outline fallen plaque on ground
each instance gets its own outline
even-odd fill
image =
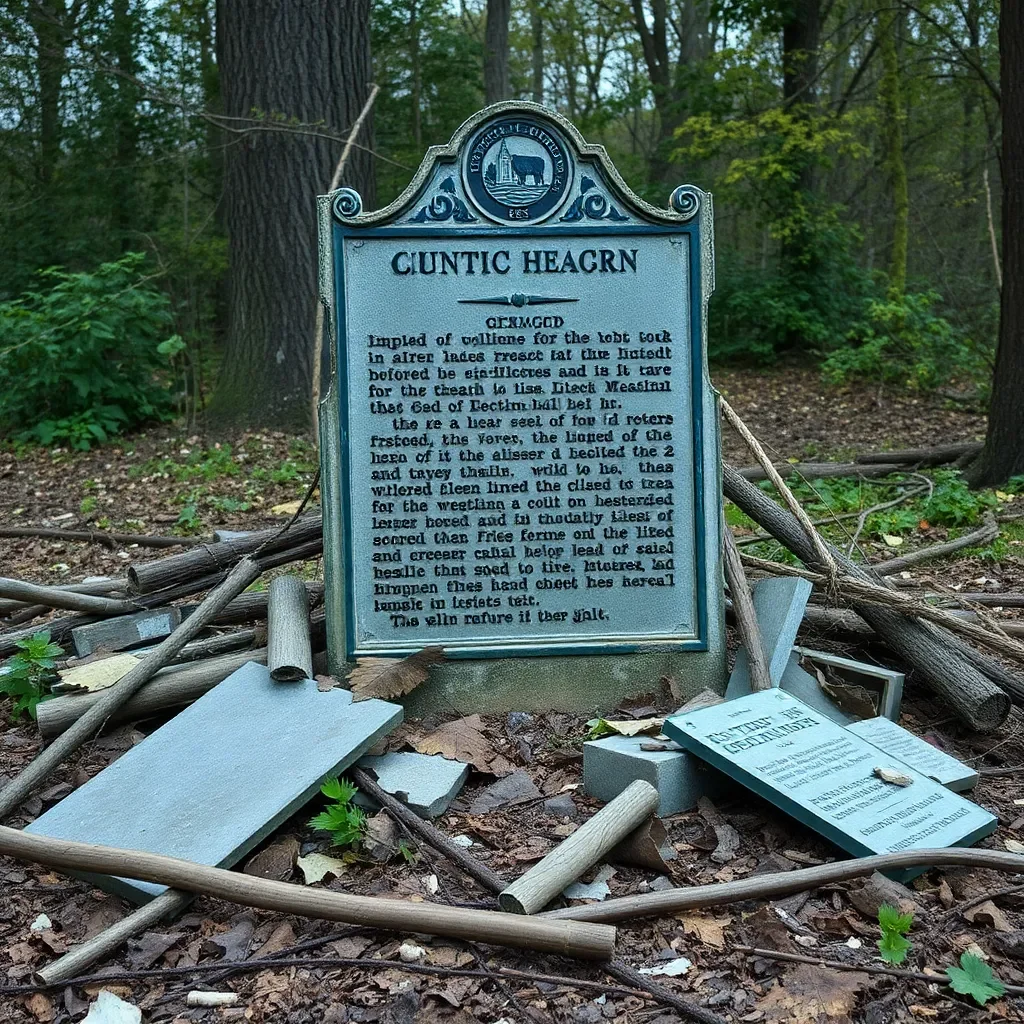
[[[833,722],[783,690],[770,689],[666,720],[663,731],[684,747],[849,852],[861,856],[913,849],[970,845],[994,831],[998,820],[983,808],[963,798],[849,730]],[[884,781],[875,772],[889,768],[911,781],[904,786]],[[911,877],[924,869],[912,869],[898,877]]]
[[[569,122],[537,104],[498,104],[468,119],[447,146],[432,146],[410,185],[391,206],[366,214],[358,194],[346,187],[320,199],[321,294],[336,341],[321,419],[328,650],[332,672],[359,656],[403,656],[429,645],[444,646],[448,659],[412,699],[440,699],[463,710],[590,708],[672,674],[689,690],[723,689],[725,677],[717,417],[705,364],[704,325],[713,272],[711,198],[691,185],[675,189],[667,209],[657,209],[632,194],[600,146],[588,145]]]

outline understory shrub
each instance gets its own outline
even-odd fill
[[[935,310],[941,298],[935,291],[928,292],[890,296],[869,301],[862,321],[847,333],[842,343],[827,354],[822,365],[824,376],[832,383],[841,383],[853,378],[925,388],[934,388],[960,373],[976,373],[980,370],[981,356],[971,340]]]
[[[120,431],[167,414],[171,405],[170,357],[180,348],[180,340],[173,332],[169,300],[152,286],[143,272],[144,254],[130,253],[91,272],[70,273],[53,267],[40,272],[42,287],[0,305],[0,433],[45,444],[60,443],[84,450]]]

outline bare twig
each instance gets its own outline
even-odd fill
[[[744,572],[740,554],[730,528],[723,519],[724,567],[740,637],[747,652],[751,689],[755,692],[771,689],[772,685],[770,669],[749,585]]]
[[[39,527],[0,526],[0,537],[16,538],[21,537],[79,541],[102,544],[112,549],[119,544],[134,545],[153,548],[188,547],[203,543],[203,538],[154,535],[141,535],[90,529],[86,530],[69,530]]]
[[[873,570],[883,576],[892,575],[914,565],[939,558],[964,548],[988,544],[998,536],[999,527],[992,515],[986,515],[983,525],[976,530],[957,538],[918,549],[905,555],[872,565]]]

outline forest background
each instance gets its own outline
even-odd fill
[[[634,190],[658,206],[684,180],[715,193],[717,289],[712,303],[709,346],[712,361],[795,359],[820,366],[826,384],[851,380],[935,389],[984,410],[999,339],[1006,97],[999,56],[1000,4],[990,0],[373,0],[0,0],[0,437],[84,448],[143,422],[168,416],[241,426],[309,424],[316,366],[316,195],[327,190],[356,119],[369,108],[339,179],[363,194],[364,210],[391,201],[407,183],[428,145],[445,142],[466,117],[495,98],[530,98],[564,112],[590,140],[604,144]]]

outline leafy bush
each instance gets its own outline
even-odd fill
[[[975,371],[979,368],[977,356],[972,342],[934,309],[942,298],[934,291],[868,301],[863,321],[847,333],[844,342],[827,355],[821,367],[825,376],[831,383],[841,383],[853,377],[922,388],[936,387],[960,371]]]
[[[115,262],[103,264],[93,273],[68,273],[53,267],[40,272],[44,286],[15,300],[0,303],[0,429],[15,437],[45,444],[64,443],[83,450],[137,424],[165,415],[170,405],[168,363],[179,344],[171,329],[172,318],[167,298],[149,286],[142,272],[143,254],[130,253]]]
[[[60,645],[50,642],[50,631],[41,631],[28,638],[16,642],[18,653],[11,658],[0,677],[0,692],[15,698],[12,719],[18,718],[23,712],[35,719],[36,707],[42,700],[48,699],[48,684],[54,676],[55,659],[64,652]]]

